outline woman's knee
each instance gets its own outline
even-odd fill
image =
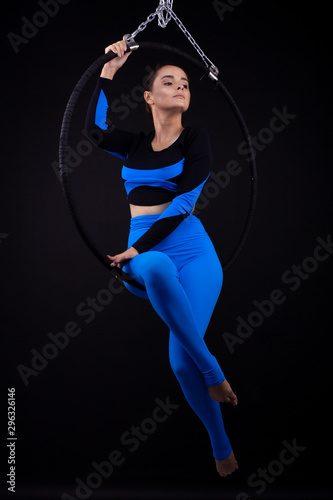
[[[185,359],[187,358],[183,356],[179,357],[174,357],[170,356],[170,364],[173,372],[178,380],[183,380],[191,376],[192,368],[193,370],[192,364],[190,359]]]
[[[194,363],[192,359],[177,339],[175,339],[172,333],[170,333],[169,350],[169,359],[171,368],[176,377],[180,381],[189,378],[193,377],[193,369],[195,369]]]

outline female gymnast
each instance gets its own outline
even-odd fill
[[[98,129],[102,139],[97,145],[125,161],[122,172],[130,208],[131,220],[128,247],[123,253],[108,257],[111,266],[121,268],[138,282],[145,287],[145,291],[127,284],[127,288],[136,295],[149,299],[154,309],[170,329],[169,352],[171,367],[180,384],[187,401],[205,425],[209,435],[218,473],[225,477],[239,468],[225,431],[219,402],[229,402],[235,406],[238,401],[215,358],[209,351],[203,338],[221,290],[223,278],[222,268],[213,245],[201,222],[193,213],[195,204],[208,177],[212,163],[212,153],[207,129],[198,127],[182,127],[182,114],[188,109],[190,102],[188,75],[178,66],[166,65],[153,72],[148,78],[144,95],[147,110],[153,120],[154,130],[147,135],[122,131],[110,125],[109,104],[112,99],[113,86],[112,81],[116,73],[126,62],[131,52],[125,53],[127,46],[123,40],[106,47],[105,52],[112,51],[118,56],[104,65],[89,106],[86,121],[86,130]]]

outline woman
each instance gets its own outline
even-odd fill
[[[123,40],[106,47],[105,52],[112,51],[118,56],[104,65],[87,113],[86,128],[90,131],[97,128],[102,136],[99,146],[125,160],[122,172],[131,212],[131,225],[127,249],[122,253],[112,256],[108,255],[111,266],[121,268],[146,288],[146,292],[127,284],[127,288],[135,294],[148,299],[158,314],[170,329],[169,353],[171,366],[190,405],[204,424],[209,434],[218,473],[224,477],[239,468],[224,428],[219,401],[237,405],[237,399],[215,358],[209,351],[203,338],[221,290],[223,278],[221,266],[212,243],[199,220],[193,214],[194,206],[209,175],[212,159],[209,137],[206,129],[195,127],[183,128],[181,115],[189,108],[190,96],[188,77],[182,69],[176,66],[166,65],[153,72],[148,79],[144,96],[146,107],[153,121],[154,131],[147,135],[121,131],[109,123],[108,110],[112,88],[112,81],[117,71],[124,65],[131,53],[125,53],[127,47]]]

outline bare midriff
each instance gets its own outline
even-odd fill
[[[148,215],[152,215],[159,214],[163,213],[166,208],[172,203],[168,202],[163,204],[152,206],[139,206],[130,204],[130,210],[131,216],[132,218],[137,216]]]
[[[129,204],[131,216],[132,218],[137,216],[148,215],[152,215],[159,214],[163,213],[166,208],[172,203],[168,202],[166,203],[154,206],[140,206]],[[196,204],[191,211],[192,212],[194,212]]]

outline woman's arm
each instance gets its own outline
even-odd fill
[[[85,127],[92,139],[98,146],[115,155],[125,159],[128,153],[138,136],[133,133],[119,130],[113,125],[108,113],[110,100],[110,96],[112,96],[113,86],[112,80],[117,72],[126,62],[131,52],[125,53],[127,47],[125,41],[120,41],[105,48],[105,53],[112,51],[119,55],[104,65],[96,87],[91,99],[86,117]]]
[[[189,130],[187,139],[185,142],[185,159],[181,182],[180,183],[175,197],[171,203],[149,229],[128,249],[123,253],[112,256],[107,256],[111,262],[111,267],[116,267],[121,268],[126,262],[139,254],[149,250],[159,243],[174,231],[184,219],[192,211],[205,183],[208,179],[213,159],[208,130],[203,128]]]
[[[192,211],[205,183],[208,179],[212,164],[213,158],[208,130],[204,128],[197,128],[188,131],[188,136],[185,141],[185,161],[181,180],[175,197],[172,202],[143,236],[142,236],[131,246],[140,253],[149,250],[160,242],[175,230],[184,219]]]

